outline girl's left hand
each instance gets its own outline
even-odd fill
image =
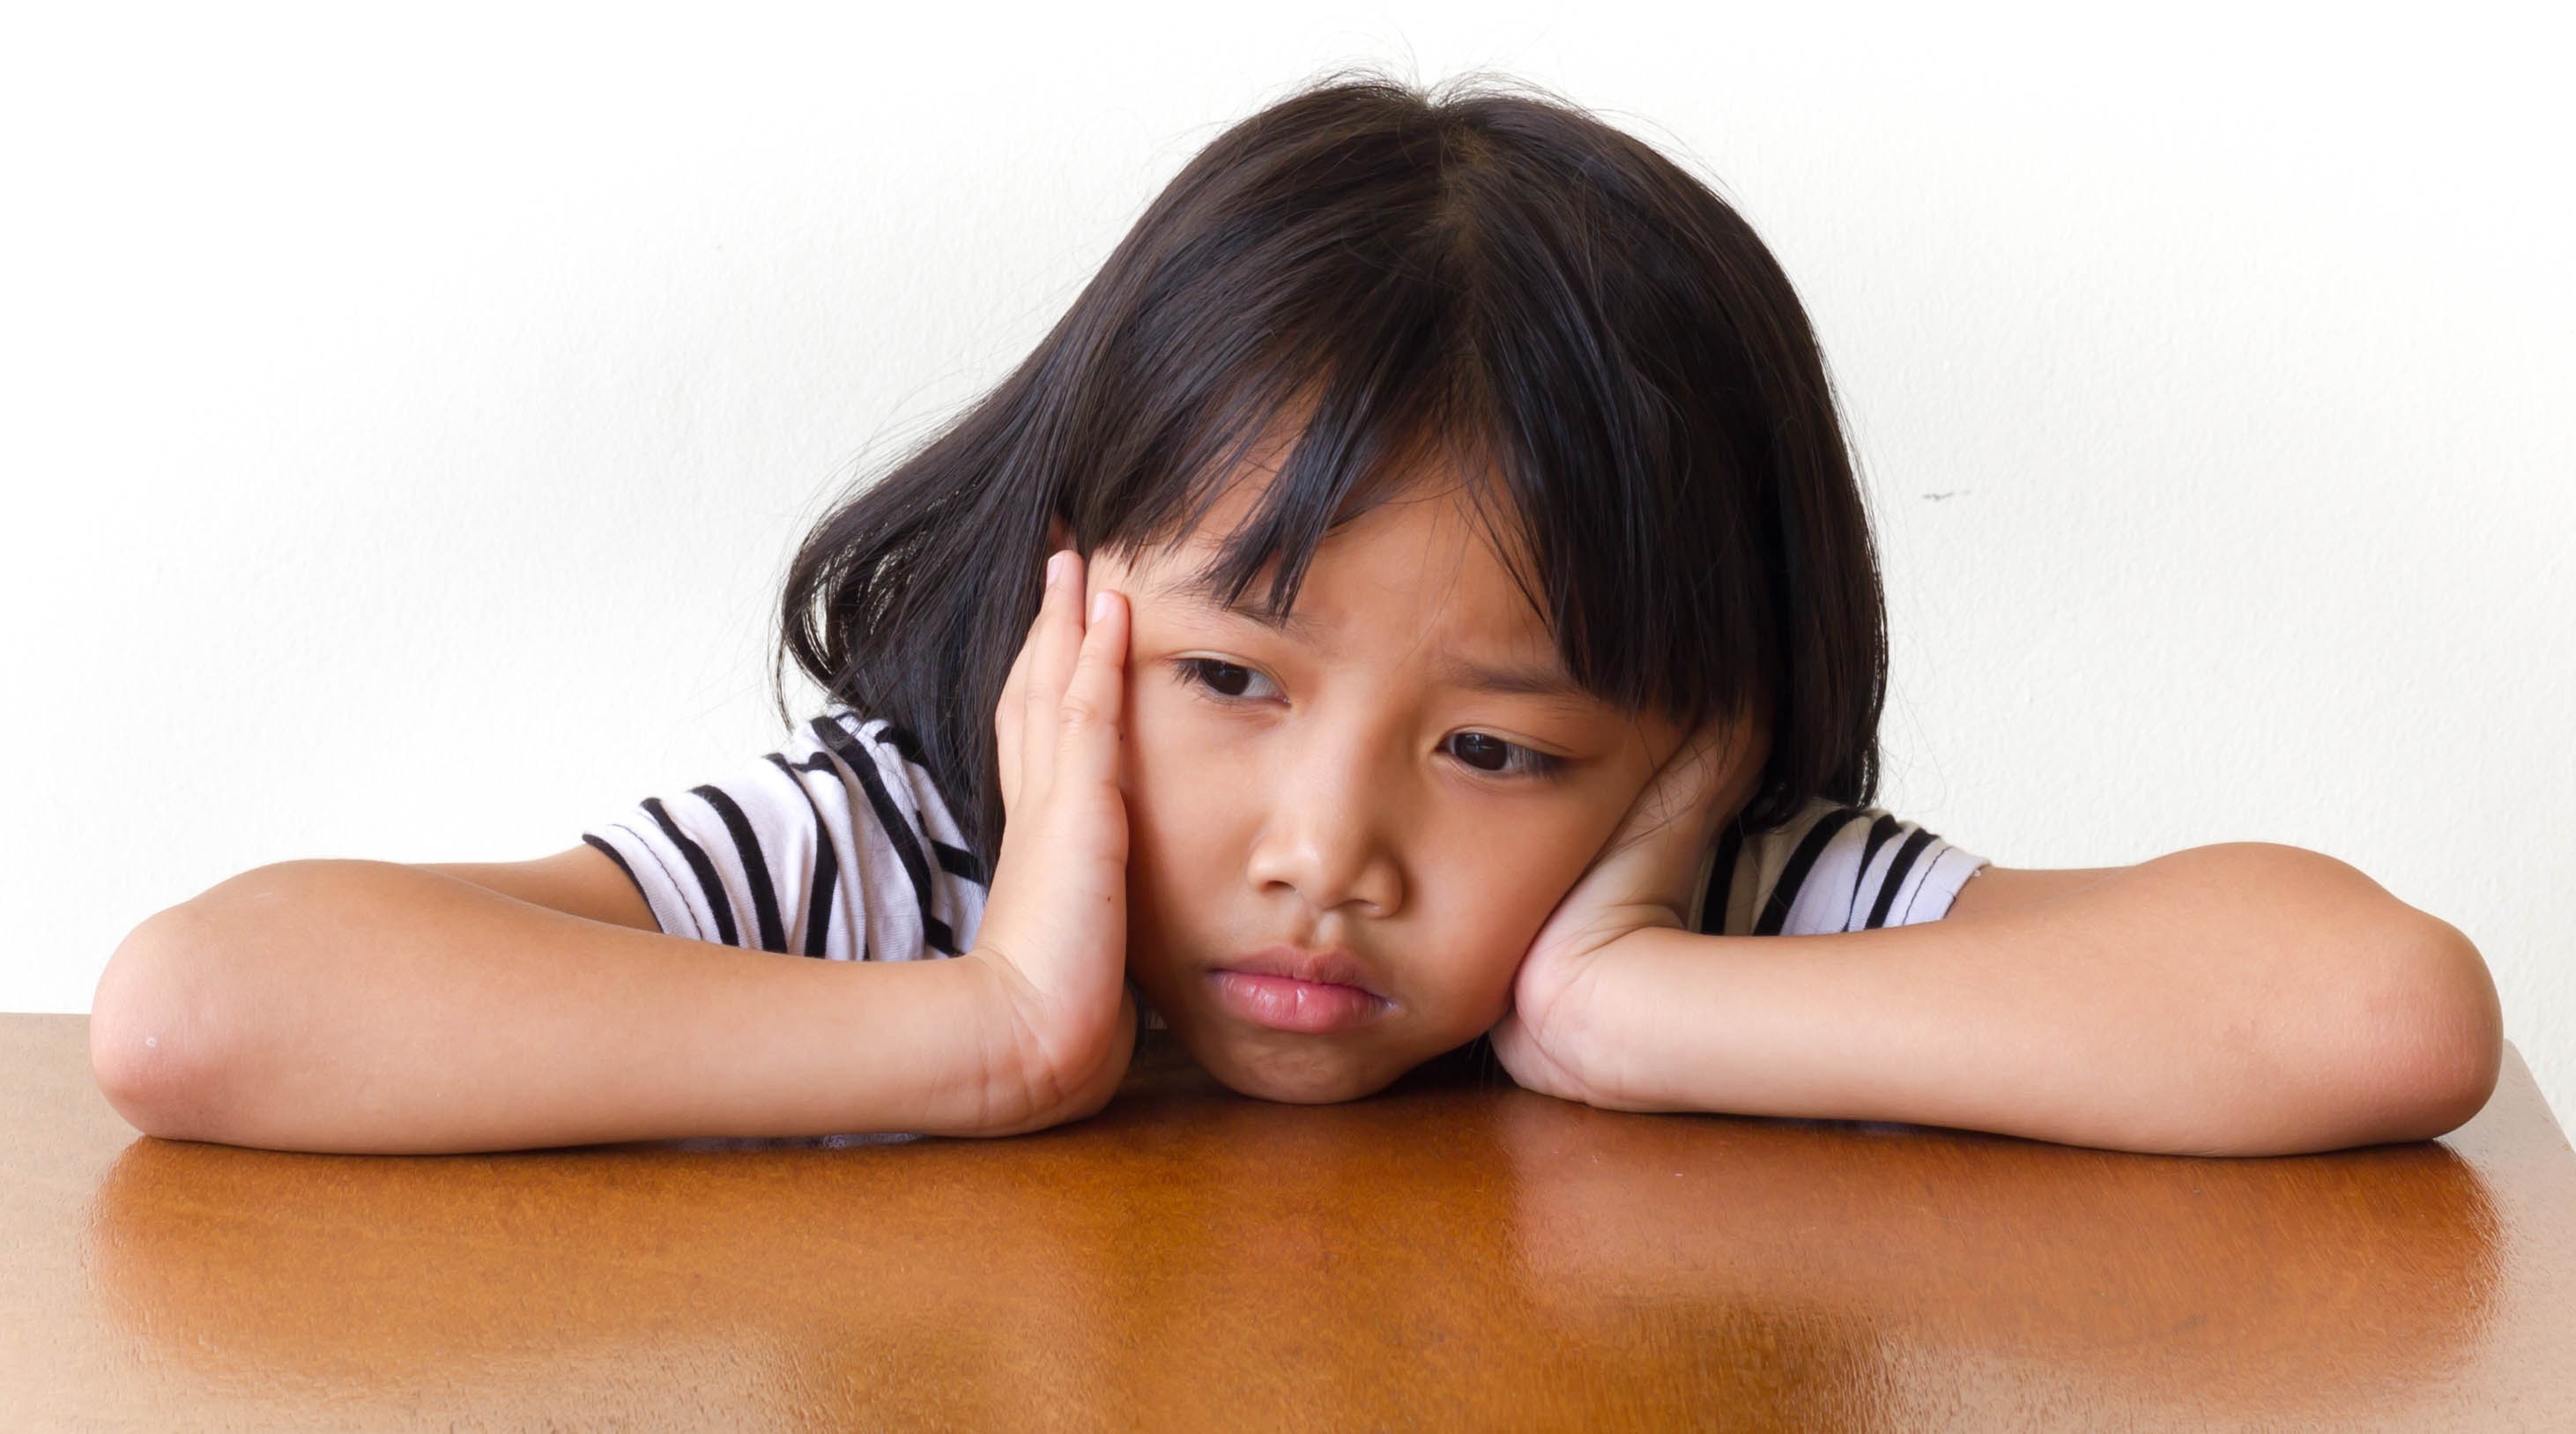
[[[1713,724],[1685,741],[1651,778],[1603,849],[1542,925],[1517,970],[1511,1009],[1489,1034],[1497,1056],[1519,1085],[1554,1096],[1612,1108],[1646,1108],[1623,1076],[1615,1022],[1621,1013],[1646,1009],[1648,1003],[1618,996],[1623,939],[1642,929],[1685,928],[1700,865],[1722,822],[1741,805],[1754,770],[1735,783],[1727,779],[1740,766],[1727,729]]]

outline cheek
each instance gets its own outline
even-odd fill
[[[1210,732],[1188,696],[1154,684],[1130,683],[1120,779],[1129,821],[1130,961],[1150,965],[1170,941],[1187,937],[1194,912],[1207,913],[1230,889],[1243,870],[1245,827],[1260,804],[1237,752]]]
[[[1466,1025],[1499,1016],[1522,953],[1603,840],[1596,821],[1581,813],[1543,812],[1524,807],[1519,821],[1455,820],[1441,836],[1436,856],[1428,852],[1415,866],[1419,913],[1431,938],[1416,965],[1419,978],[1438,989],[1440,1003]]]
[[[1406,900],[1399,917],[1363,938],[1394,961],[1403,999],[1421,1022],[1415,1033],[1426,1054],[1475,1036],[1501,1014],[1521,955],[1616,821],[1572,801],[1485,799],[1455,791],[1406,801],[1403,831],[1386,834],[1405,873]],[[1270,803],[1257,746],[1187,693],[1156,682],[1131,680],[1120,778],[1129,820],[1129,962],[1131,972],[1159,1004],[1170,1006],[1184,954],[1230,947],[1259,903],[1244,889],[1251,851]]]

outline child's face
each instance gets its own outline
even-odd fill
[[[1626,714],[1572,687],[1548,631],[1473,523],[1454,484],[1422,483],[1337,530],[1317,549],[1284,632],[1220,607],[1188,585],[1257,496],[1262,475],[1236,483],[1186,543],[1158,554],[1095,554],[1089,585],[1127,593],[1132,610],[1123,783],[1131,832],[1129,972],[1198,1061],[1237,1091],[1309,1103],[1358,1097],[1487,1029],[1505,1011],[1518,959],[1684,733],[1666,718]]]

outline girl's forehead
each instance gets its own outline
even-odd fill
[[[1407,547],[1418,549],[1415,560],[1502,574],[1507,584],[1529,569],[1530,546],[1521,518],[1501,496],[1502,486],[1489,465],[1464,462],[1452,455],[1421,457],[1386,472],[1364,476],[1342,496],[1340,509],[1308,558],[1308,573],[1330,561],[1362,566],[1385,561]],[[1179,562],[1198,566],[1212,565],[1230,541],[1261,516],[1287,454],[1274,438],[1199,498],[1201,509],[1190,529],[1165,542]],[[1282,503],[1313,502],[1320,494],[1288,494]]]
[[[1402,598],[1455,610],[1459,620],[1490,635],[1549,639],[1546,621],[1517,573],[1518,535],[1501,532],[1474,492],[1452,475],[1434,470],[1397,484],[1351,508],[1331,525],[1308,554],[1290,613]],[[1266,493],[1268,474],[1253,472],[1228,482],[1189,531],[1128,557],[1130,569],[1149,574],[1159,595],[1217,600],[1217,563],[1230,541],[1244,531]],[[1243,595],[1248,602],[1266,592],[1275,554]]]
[[[1548,625],[1495,550],[1467,496],[1454,485],[1422,485],[1392,494],[1330,531],[1315,549],[1287,612],[1273,616],[1261,604],[1266,575],[1230,605],[1218,589],[1213,562],[1249,510],[1249,499],[1229,493],[1230,511],[1215,511],[1184,541],[1129,559],[1129,581],[1144,604],[1251,625],[1336,657],[1396,660],[1422,681],[1589,705],[1596,702],[1571,679]]]

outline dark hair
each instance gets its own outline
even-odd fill
[[[823,519],[800,546],[785,587],[781,649],[835,699],[911,731],[979,855],[996,857],[1003,815],[995,769],[992,707],[1037,606],[1049,517],[1062,518],[1080,550],[1144,551],[1190,532],[1254,445],[1293,424],[1293,449],[1206,574],[1222,601],[1237,602],[1267,567],[1266,611],[1285,613],[1317,544],[1436,455],[1467,460],[1477,507],[1585,690],[1629,712],[1766,718],[1772,746],[1745,825],[1776,826],[1814,796],[1860,804],[1873,796],[1886,663],[1883,600],[1866,516],[1818,345],[1787,277],[1744,220],[1702,183],[1647,145],[1560,101],[1481,80],[1427,91],[1366,75],[1315,85],[1232,126],[1165,187],[1034,353],[942,433]]]

